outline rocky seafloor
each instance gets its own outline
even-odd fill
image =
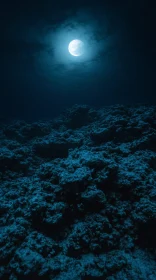
[[[156,280],[156,106],[140,104],[125,106],[121,105],[107,106],[98,110],[85,106],[76,105],[62,113],[58,118],[51,120],[41,120],[33,123],[17,120],[0,123],[0,261],[0,279],[19,280],[43,279],[70,280]]]

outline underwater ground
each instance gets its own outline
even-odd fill
[[[117,105],[107,106],[97,110],[84,105],[80,106],[76,105],[62,113],[59,117],[53,120],[43,120],[33,123],[17,120],[5,122],[1,120],[0,141],[0,279],[19,280],[43,279],[66,280],[156,280],[156,107],[144,104],[129,105]]]

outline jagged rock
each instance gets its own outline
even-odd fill
[[[143,105],[133,106],[125,106],[121,105],[109,106],[99,110],[95,110],[87,106],[76,105],[54,120],[36,122],[31,124],[24,121],[1,122],[0,141],[0,279],[6,279],[15,280],[20,279],[89,280],[93,279],[122,280],[129,279],[156,280],[156,238],[156,209],[156,107]]]

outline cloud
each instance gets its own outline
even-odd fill
[[[43,75],[47,80],[53,81],[58,79],[60,84],[60,79],[65,79],[64,83],[66,84],[70,76],[70,83],[75,83],[75,81],[79,79],[79,81],[92,76],[98,75],[98,71],[106,71],[106,75],[110,72],[108,64],[113,57],[113,51],[116,50],[116,45],[120,32],[119,28],[113,28],[112,23],[109,19],[109,15],[98,14],[96,18],[92,11],[82,10],[77,12],[74,16],[67,17],[63,22],[47,26],[43,26],[38,37],[39,42],[43,44],[43,48],[35,54],[36,66],[40,75]],[[79,39],[83,41],[85,45],[85,55],[78,57],[74,57],[69,54],[68,49],[68,45],[72,39]]]
[[[114,73],[119,64],[118,57],[118,53],[122,39],[122,32],[121,23],[113,18],[112,14],[107,11],[100,11],[100,10],[85,8],[87,9],[79,9],[73,13],[69,10],[66,10],[63,16],[57,15],[50,20],[40,18],[31,20],[22,18],[19,23],[11,27],[11,36],[16,43],[16,47],[19,43],[20,46],[18,55],[33,62],[34,71],[36,76],[38,76],[38,81],[44,83],[48,86],[56,90],[69,90],[71,88],[76,90],[82,88],[88,88],[100,79],[104,80],[110,79],[110,75],[114,75]],[[85,45],[85,55],[78,57],[71,56],[68,51],[68,45],[72,39],[79,39],[83,41]]]

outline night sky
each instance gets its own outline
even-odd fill
[[[155,90],[155,66],[154,59],[155,55],[154,38],[154,11],[151,6],[147,7],[148,1],[143,0],[129,1],[75,1],[43,1],[6,1],[1,10],[1,27],[3,34],[0,46],[1,52],[1,85],[0,118],[6,118],[33,119],[50,118],[59,114],[65,109],[75,104],[85,104],[97,107],[115,104],[156,103]],[[68,51],[68,43],[74,39],[81,39],[85,44],[85,54],[80,57],[72,57]]]

